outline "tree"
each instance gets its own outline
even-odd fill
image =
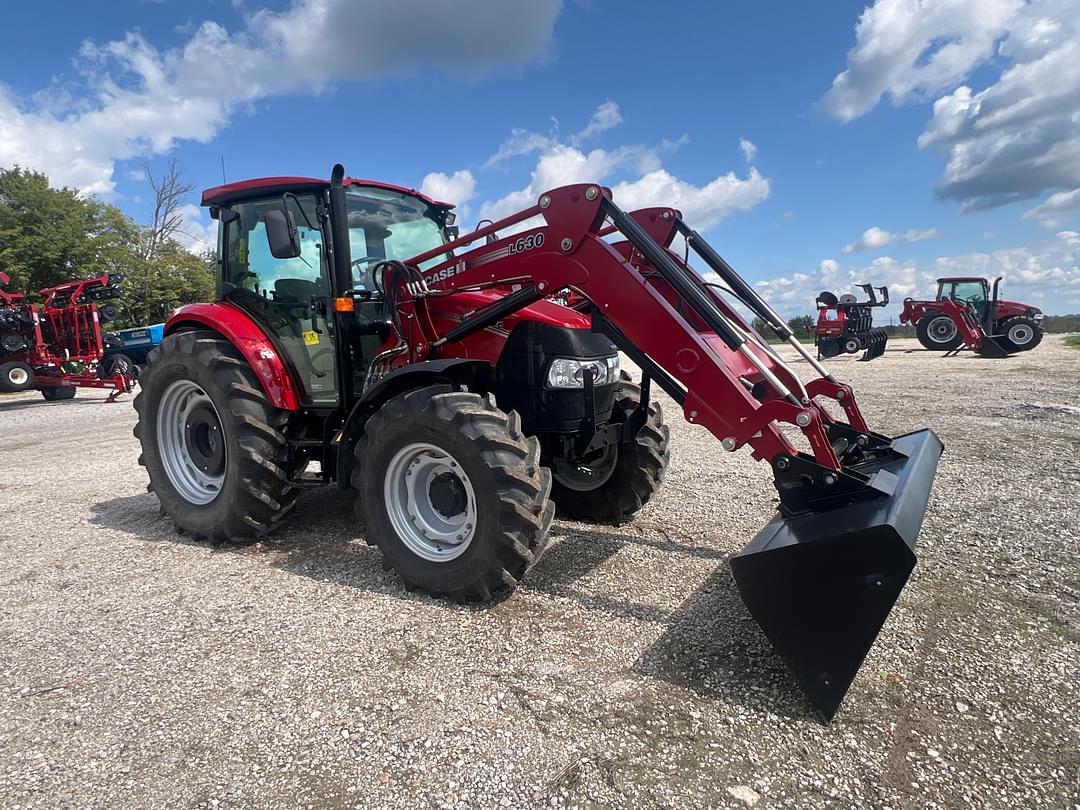
[[[804,315],[789,319],[787,323],[796,338],[809,338],[812,334],[815,322],[813,316],[809,315]]]
[[[125,294],[121,307],[121,322],[125,325],[142,325],[166,320],[176,308],[190,303],[211,300],[214,293],[214,253],[210,252],[201,256],[191,253],[173,239],[169,239],[159,245],[153,257],[145,260],[145,270],[128,277],[124,284]]]
[[[183,224],[183,217],[180,211],[184,200],[193,190],[194,186],[183,181],[183,173],[174,159],[169,160],[168,168],[163,176],[155,177],[149,161],[143,159],[142,166],[145,176],[155,195],[155,204],[152,224],[144,231],[143,257],[147,259],[153,259],[159,249],[173,238]]]
[[[79,196],[77,191],[69,188],[53,189],[44,174],[17,167],[0,171],[0,268],[13,277],[9,289],[33,293],[42,288],[75,278],[99,275],[106,272],[129,273],[135,269],[138,258],[134,248],[140,240],[139,229],[129,217],[113,206]]]

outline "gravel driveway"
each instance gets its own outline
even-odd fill
[[[36,393],[0,397],[0,803],[2,807],[799,807],[1080,807],[1080,353],[1051,335],[1035,352],[993,362],[965,353],[947,360],[899,340],[872,364],[841,357],[831,365],[854,384],[874,428],[893,434],[931,425],[947,443],[919,547],[920,563],[832,725],[821,725],[737,597],[726,562],[772,515],[774,495],[767,468],[743,452],[730,454],[666,402],[675,448],[662,494],[629,525],[615,529],[556,521],[552,546],[514,597],[487,609],[463,607],[407,592],[363,539],[348,496],[329,491],[306,494],[287,528],[256,547],[213,549],[174,534],[138,466],[130,397],[112,406],[90,390],[68,403],[44,403]]]

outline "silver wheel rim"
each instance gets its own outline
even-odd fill
[[[601,457],[590,465],[575,464],[561,459],[554,460],[552,467],[552,475],[559,483],[568,489],[580,492],[586,492],[594,490],[604,485],[612,476],[615,470],[618,458],[618,449],[616,445],[608,444]]]
[[[952,319],[946,316],[940,316],[933,319],[928,326],[927,333],[932,341],[939,343],[946,343],[952,340],[957,334],[957,329],[955,324]]]
[[[1022,346],[1032,341],[1034,334],[1034,330],[1026,324],[1017,324],[1008,329],[1008,339],[1014,344],[1018,346]]]
[[[476,497],[471,481],[457,460],[445,450],[430,443],[412,443],[398,450],[389,463],[384,481],[384,499],[389,518],[396,534],[411,552],[425,560],[433,562],[448,562],[461,556],[470,545],[476,533],[477,517]],[[463,508],[441,510],[432,499],[439,500],[436,488],[455,493],[458,499],[464,501]]]
[[[845,349],[846,353],[854,353],[858,351],[859,345],[858,341],[852,339],[845,342]]]
[[[9,383],[15,386],[21,386],[27,383],[29,379],[29,375],[25,369],[17,366],[16,367],[9,369],[8,375]]]
[[[198,408],[210,409],[220,424],[220,417],[211,399],[201,387],[188,380],[177,380],[170,384],[162,394],[157,413],[157,438],[159,455],[169,481],[184,500],[195,505],[207,505],[221,493],[227,467],[227,457],[221,473],[214,474],[200,468],[192,458],[185,436],[186,427],[193,412]],[[224,442],[224,437],[220,435],[210,440]]]

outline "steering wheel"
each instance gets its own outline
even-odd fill
[[[363,271],[357,272],[356,268],[360,265],[371,262],[383,261],[386,257],[380,256],[369,255],[353,260],[350,265],[356,275],[355,285],[374,291],[378,289],[375,283],[374,276],[370,267]]]

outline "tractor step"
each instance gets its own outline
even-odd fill
[[[923,430],[893,439],[887,459],[875,472],[886,471],[897,477],[891,495],[860,500],[830,511],[785,517],[779,513],[730,563],[737,587],[748,609],[794,675],[817,712],[826,721],[831,720],[916,564],[914,547],[926,508],[943,443],[931,430]]]

